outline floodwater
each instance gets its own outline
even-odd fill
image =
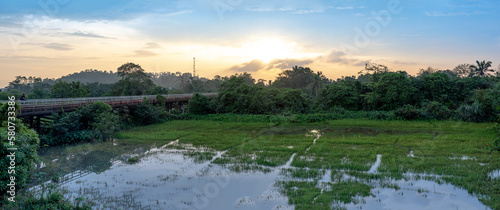
[[[275,185],[277,181],[292,180],[280,171],[295,168],[289,165],[295,157],[294,153],[285,165],[277,167],[266,167],[268,171],[250,171],[236,172],[228,170],[229,165],[220,165],[211,163],[217,158],[222,156],[226,151],[217,151],[180,144],[176,140],[164,146],[129,144],[114,141],[94,145],[90,152],[84,149],[78,150],[76,146],[45,148],[40,151],[40,155],[46,162],[39,165],[39,171],[60,169],[66,171],[58,181],[58,185],[69,193],[67,195],[71,200],[82,196],[95,203],[93,208],[100,209],[294,209],[293,205],[289,204],[287,197],[280,193],[280,189]],[[415,179],[389,180],[390,183],[399,185],[400,189],[390,188],[378,181],[367,182],[375,188],[371,190],[372,196],[356,198],[357,203],[344,204],[340,203],[332,204],[332,207],[343,207],[349,209],[479,209],[490,209],[478,201],[477,196],[469,195],[467,191],[449,184],[441,184],[431,181]],[[321,178],[317,179],[317,187],[325,191],[331,190],[329,183],[333,183],[332,171],[328,169]],[[367,173],[375,173],[382,162],[382,155],[377,155],[375,162]],[[320,141],[321,131],[314,130],[305,135],[317,135],[313,142]],[[193,151],[201,152],[205,158],[193,155]],[[344,175],[343,180],[351,180],[357,178]],[[137,161],[132,163],[130,157],[137,157]],[[498,178],[498,173],[494,172],[490,176]],[[98,150],[94,148],[108,148],[105,150]],[[37,185],[30,190],[38,190]],[[68,149],[75,152],[67,153]]]

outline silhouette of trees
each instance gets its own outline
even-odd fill
[[[472,75],[477,76],[483,77],[484,76],[489,76],[491,75],[489,74],[494,72],[494,70],[489,68],[492,66],[492,62],[483,60],[484,61],[476,61],[476,64],[478,65],[472,65],[470,66]]]
[[[62,81],[59,80],[57,83],[52,86],[50,96],[53,98],[71,98],[84,97],[88,97],[91,95],[89,90],[83,86],[80,82],[73,82],[69,83]]]
[[[471,67],[473,65],[469,64],[461,64],[457,66],[452,70],[456,75],[457,76],[461,78],[469,77],[473,75],[473,73]]]
[[[113,86],[112,91],[112,95],[142,95],[147,92],[154,90],[155,86],[150,76],[147,75],[140,65],[132,63],[126,63],[119,67],[117,73],[121,79]]]

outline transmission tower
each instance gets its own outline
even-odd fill
[[[196,68],[195,61],[195,57],[193,57],[193,79],[196,75],[196,71],[195,66]]]

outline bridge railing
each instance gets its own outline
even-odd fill
[[[52,112],[56,110],[64,109],[73,109],[79,106],[90,104],[97,102],[103,102],[109,104],[114,107],[117,106],[130,105],[134,105],[142,103],[144,98],[152,102],[156,102],[156,95],[143,95],[141,96],[124,96],[102,97],[73,98],[47,99],[30,99],[25,101],[21,101],[17,100],[16,102],[20,102],[21,109],[19,110],[19,114],[24,115],[31,113],[39,113]],[[167,95],[163,95],[166,99],[167,102],[182,101],[189,100],[194,94],[169,94]],[[204,95],[210,97],[218,95],[215,93],[205,93],[201,95]],[[9,101],[0,101],[4,103]]]
[[[98,102],[117,102],[122,101],[141,100],[141,101],[145,98],[152,100],[156,100],[156,95],[143,95],[139,96],[122,96],[100,97],[73,98],[42,99],[31,99],[24,101],[15,100],[20,103],[21,107],[24,106],[49,105],[80,104],[88,104]],[[167,95],[163,95],[167,101],[180,99],[185,98],[191,98],[193,94],[169,94]],[[209,97],[217,95],[217,93],[204,93],[201,95],[209,96]],[[9,102],[6,100],[1,100],[0,102],[4,103]]]

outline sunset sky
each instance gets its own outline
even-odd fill
[[[256,78],[273,79],[278,73],[295,65],[311,67],[314,71],[321,71],[330,78],[356,75],[368,61],[387,65],[394,70],[405,70],[415,75],[419,68],[430,66],[437,68],[450,69],[461,63],[473,63],[477,60],[491,60],[495,69],[500,63],[500,0],[472,0],[387,0],[381,1],[359,0],[291,0],[287,1],[267,0],[181,0],[174,1],[146,0],[97,1],[57,0],[0,0],[0,61],[2,65],[0,81],[0,87],[4,87],[17,75],[55,78],[85,69],[116,70],[122,63],[131,62],[139,64],[148,72],[192,72],[193,57],[197,58],[197,73],[201,76],[211,78],[216,75],[224,76],[247,71]]]

